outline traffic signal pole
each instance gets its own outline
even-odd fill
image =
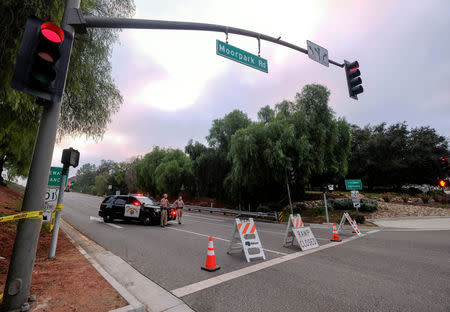
[[[93,28],[117,28],[122,29],[126,28],[131,29],[150,29],[173,30],[192,30],[203,31],[222,32],[226,34],[234,34],[256,38],[258,41],[263,40],[287,47],[308,55],[308,50],[283,40],[256,32],[228,26],[213,24],[190,22],[167,21],[161,20],[132,19],[126,18],[101,17],[87,16],[83,16],[81,10],[72,10],[71,15],[71,25],[80,27],[80,29]],[[330,59],[329,62],[334,65],[343,68],[345,64],[341,64]]]
[[[6,282],[3,300],[0,311],[5,312],[20,309],[25,312],[29,308],[28,303],[28,299],[38,240],[42,221],[39,219],[21,219],[18,224],[17,231]],[[36,139],[30,168],[26,187],[23,200],[22,211],[30,211],[43,210],[43,204],[56,136],[57,126],[61,108],[61,101],[55,101],[44,107],[41,117],[38,132]],[[80,0],[66,0],[66,5],[63,18],[61,25],[62,28],[74,34],[74,28],[67,23],[70,11],[75,8],[79,8]]]

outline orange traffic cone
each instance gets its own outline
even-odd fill
[[[213,245],[213,241],[212,236],[210,236],[208,246],[207,256],[206,259],[206,263],[204,267],[201,267],[201,269],[211,272],[221,269],[216,264],[214,249]]]
[[[357,233],[358,230],[359,232],[359,228],[355,219],[353,219],[353,221],[357,231],[353,230],[352,234],[353,233]]]
[[[331,241],[341,242],[340,241],[342,240],[339,237],[339,235],[337,231],[336,225],[334,222],[333,227],[332,237]]]

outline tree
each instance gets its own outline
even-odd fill
[[[1,121],[0,136],[2,140],[0,144],[0,165],[5,165],[11,175],[26,175],[31,159],[33,145],[41,109],[34,104],[34,97],[13,90],[10,85],[15,66],[15,62],[22,36],[26,19],[29,15],[35,15],[45,20],[59,23],[62,17],[64,6],[62,2],[57,0],[45,1],[41,0],[25,1],[5,0],[0,3],[0,31],[2,38],[0,46],[0,103],[2,116]],[[70,64],[58,128],[59,137],[66,135],[83,135],[98,138],[102,136],[111,117],[118,109],[122,102],[122,98],[111,77],[111,66],[109,60],[113,43],[118,39],[118,31],[113,29],[89,29],[87,35],[77,35],[75,39]],[[86,15],[131,17],[134,13],[134,4],[132,0],[93,0],[81,2],[81,8]],[[19,135],[26,139],[16,141],[11,138]]]
[[[265,105],[267,106],[262,107],[258,113],[258,119],[265,124],[266,124],[274,120],[275,116],[275,111],[272,109],[271,109],[269,105]]]
[[[183,186],[187,189],[191,189],[193,181],[191,162],[189,158],[182,151],[177,149],[177,150],[168,151],[155,171],[155,178],[159,194],[168,193],[172,195],[176,195],[179,193]]]
[[[94,164],[86,163],[78,169],[76,176],[74,187],[73,186],[74,191],[76,191],[84,193],[93,194],[95,191],[95,178],[97,174],[96,166]]]
[[[162,160],[166,155],[167,151],[157,146],[153,148],[152,152],[148,153],[138,162],[134,166],[136,174],[136,183],[138,188],[143,191],[147,192],[152,195],[154,195],[158,193],[157,185],[155,177],[155,172],[157,167],[161,164]]]

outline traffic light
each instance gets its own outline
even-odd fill
[[[447,156],[441,156],[438,158],[439,162],[439,169],[440,173],[442,176],[446,176],[450,174],[450,170],[449,157]]]
[[[12,88],[29,94],[45,100],[54,102],[60,101],[63,92],[70,55],[72,45],[73,37],[69,32],[63,30],[58,26],[50,22],[46,22],[35,17],[28,17],[26,24],[25,29],[16,63],[15,71],[11,84]]]
[[[439,186],[443,188],[446,187],[447,183],[445,180],[441,179],[441,181],[440,179],[438,183],[439,185]]]
[[[296,179],[296,173],[294,168],[292,167],[287,167],[287,170],[289,174],[289,178],[291,183],[294,183]]]
[[[349,94],[350,97],[357,100],[359,98],[356,96],[364,91],[362,84],[362,80],[360,76],[361,74],[359,69],[359,65],[358,61],[355,61],[351,63],[345,60],[345,70],[348,88]]]

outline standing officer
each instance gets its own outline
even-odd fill
[[[175,208],[176,206],[177,212],[178,223],[181,224],[182,212],[184,207],[184,203],[182,199],[182,196],[179,196],[178,199],[174,203]]]
[[[164,194],[163,197],[160,202],[161,208],[161,227],[167,226],[167,219],[168,207],[169,203],[167,197],[168,197],[167,194]]]

